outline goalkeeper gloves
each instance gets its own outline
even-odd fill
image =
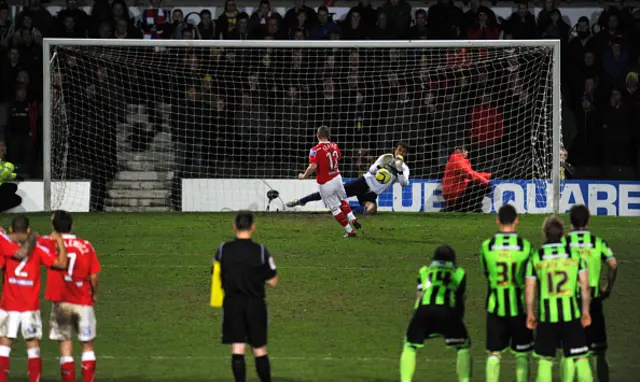
[[[400,173],[403,173],[404,159],[402,156],[399,155],[395,157],[395,162],[394,162],[396,170]]]
[[[8,162],[3,162],[1,163],[0,172],[0,184],[1,184],[8,180],[12,180],[16,179],[17,174],[15,172],[15,167],[12,163]]]

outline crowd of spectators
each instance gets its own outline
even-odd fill
[[[292,161],[290,166],[266,166],[279,175],[290,176],[313,137],[313,129],[322,122],[332,127],[347,150],[353,175],[365,167],[373,151],[391,147],[394,140],[409,140],[417,176],[435,176],[453,146],[465,142],[477,148],[471,159],[485,157],[488,167],[498,155],[527,163],[531,126],[551,122],[545,117],[541,123],[534,114],[544,109],[552,85],[544,82],[550,63],[535,53],[513,56],[477,49],[464,59],[464,51],[391,49],[386,51],[350,49],[309,51],[300,49],[247,51],[211,49],[156,49],[138,60],[98,64],[87,56],[67,51],[52,93],[84,92],[84,96],[69,96],[76,104],[66,104],[71,140],[82,141],[88,155],[115,160],[115,125],[124,118],[125,103],[147,104],[154,132],[139,129],[132,134],[133,150],[144,150],[164,121],[157,104],[172,104],[170,125],[178,159],[185,166],[203,161],[217,161],[229,154],[240,160]],[[195,26],[180,9],[164,10],[160,0],[152,0],[137,20],[131,18],[127,4],[121,0],[96,0],[89,15],[79,8],[76,0],[67,0],[66,7],[53,16],[38,0],[34,0],[11,22],[6,4],[0,5],[0,122],[9,157],[29,176],[38,176],[38,166],[28,162],[41,151],[42,50],[40,44],[43,37],[145,39],[383,40],[416,39],[561,39],[562,46],[563,140],[574,166],[631,166],[640,174],[640,92],[638,86],[640,27],[631,10],[618,0],[608,3],[595,24],[586,15],[570,26],[552,0],[547,0],[537,16],[525,1],[517,4],[517,10],[507,19],[498,18],[489,5],[470,0],[466,12],[448,0],[440,0],[426,9],[415,9],[405,0],[388,0],[377,9],[367,0],[350,9],[344,20],[335,20],[324,5],[316,11],[299,0],[282,16],[265,0],[261,0],[251,15],[241,11],[235,0],[226,0],[223,13],[216,18],[208,9],[203,9]],[[490,55],[497,61],[480,67],[475,63]],[[529,176],[508,171],[514,167],[505,165],[503,176]],[[246,171],[259,171],[257,166],[244,166]],[[114,116],[111,121],[95,111]],[[434,71],[437,64],[448,70]],[[274,148],[278,155],[266,154]],[[537,154],[549,152],[542,147]]]

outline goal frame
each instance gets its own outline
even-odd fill
[[[551,180],[553,213],[559,213],[561,180],[560,175],[561,126],[560,47],[560,40],[409,40],[387,41],[365,40],[356,41],[334,40],[327,41],[293,40],[188,40],[79,39],[45,38],[42,43],[43,55],[43,178],[44,211],[52,211],[52,176],[51,161],[52,147],[51,136],[52,107],[51,91],[52,77],[51,64],[55,56],[51,55],[52,47],[57,45],[72,46],[86,46],[159,47],[208,48],[212,47],[229,48],[395,48],[486,48],[549,47],[553,50],[552,88],[552,173]]]

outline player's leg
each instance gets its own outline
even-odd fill
[[[415,373],[417,350],[424,347],[424,341],[428,335],[428,307],[423,306],[415,310],[406,332],[405,342],[400,360],[400,368],[401,382],[412,382],[414,373]]]
[[[377,212],[377,203],[373,202],[365,202],[364,209],[364,213],[367,215],[375,215]]]
[[[577,380],[580,382],[593,382],[593,377],[588,357],[589,351],[584,330],[579,320],[575,320],[573,321],[561,324],[561,329],[560,336],[564,353],[564,357],[567,359],[573,359],[577,376]],[[564,381],[570,381],[568,375],[563,376]]]
[[[557,333],[558,329],[558,324],[548,323],[539,323],[537,327],[536,339],[534,347],[534,354],[538,359],[537,382],[552,382],[552,375],[553,361],[555,357],[558,346]]]
[[[595,369],[598,382],[609,382],[609,366],[606,357],[606,351],[608,347],[605,320],[602,303],[602,300],[598,299],[594,299],[591,303],[590,309],[591,313],[592,323],[589,327],[585,328],[585,334],[587,342],[590,347],[593,360],[593,368]]]
[[[343,212],[341,208],[342,200],[345,199],[344,190],[340,177],[337,177],[328,182],[319,186],[319,190],[325,205],[331,212],[335,219],[346,231],[345,237],[351,237],[356,235],[347,217]]]
[[[22,312],[22,321],[21,325],[22,329],[22,335],[26,342],[27,353],[28,357],[27,368],[30,382],[39,382],[42,374],[42,362],[40,348],[40,341],[42,337],[42,323],[40,313],[40,311]]]
[[[526,327],[526,315],[519,316],[508,319],[508,323],[511,340],[511,349],[515,356],[516,362],[516,382],[524,382],[529,380],[530,374],[529,370],[530,354],[533,349],[534,343],[533,337],[534,339],[533,331]]]
[[[338,187],[339,196],[341,197],[341,204],[340,209],[347,217],[355,229],[361,229],[361,225],[357,220],[347,200],[346,199],[350,196],[347,191],[347,187],[351,190],[352,196],[356,195],[356,191],[362,187],[358,184],[363,181],[366,186],[366,182],[364,182],[364,178],[359,178],[358,180],[350,182],[346,184],[340,184]]]
[[[491,313],[487,313],[486,318],[486,348],[488,355],[486,365],[486,382],[498,382],[500,379],[500,364],[502,355],[509,345],[509,339],[508,332],[504,319]]]
[[[458,377],[458,382],[467,382],[471,381],[471,370],[472,363],[470,349],[472,343],[465,325],[462,319],[456,311],[456,313],[452,312],[448,318],[440,325],[444,327],[445,344],[449,347],[455,348],[457,352],[456,372]]]
[[[13,320],[8,311],[0,310],[0,382],[7,382],[9,379],[9,369],[11,365],[11,346],[18,333],[18,327],[11,321],[15,321],[15,317]]]
[[[96,319],[93,306],[77,306],[78,318],[78,338],[82,345],[82,373],[84,382],[91,382],[95,381],[96,367],[96,358],[93,341],[94,341],[96,334]]]
[[[222,334],[222,344],[231,345],[231,351],[232,353],[231,366],[235,382],[246,382],[245,347],[246,336],[245,329],[245,303],[241,301],[237,301],[226,297],[223,303]]]
[[[321,193],[318,192],[311,194],[299,199],[296,199],[287,203],[286,204],[287,207],[303,206],[310,202],[315,201],[319,201],[322,199],[320,194]]]
[[[263,301],[256,301],[251,303],[247,316],[248,329],[247,334],[247,341],[251,346],[253,351],[256,371],[261,382],[271,382],[271,378],[270,361],[267,352],[268,326],[268,313],[266,305]]]
[[[59,342],[60,356],[60,366],[61,378],[63,382],[75,382],[75,366],[73,356],[73,344],[72,340],[75,329],[73,325],[74,318],[74,313],[72,304],[64,303],[54,303],[52,309],[50,319],[50,339]]]

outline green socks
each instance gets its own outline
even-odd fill
[[[459,349],[457,353],[457,365],[456,369],[458,377],[458,382],[469,382],[471,377],[471,358],[469,349]]]
[[[409,346],[405,346],[402,353],[400,362],[400,366],[401,382],[411,382],[415,371],[416,363],[416,349]]]
[[[575,367],[577,371],[578,381],[581,382],[593,382],[593,377],[590,366],[588,358],[582,358],[575,361]]]
[[[529,381],[529,354],[522,354],[518,353],[516,356],[516,382],[525,382]]]
[[[500,372],[500,355],[491,355],[487,358],[486,369],[486,382],[499,382]]]
[[[573,382],[575,378],[575,364],[573,359],[569,358],[562,357],[560,363],[561,380],[564,382]]]
[[[553,362],[545,359],[540,359],[538,362],[538,373],[537,377],[536,382],[552,382],[552,374]]]

